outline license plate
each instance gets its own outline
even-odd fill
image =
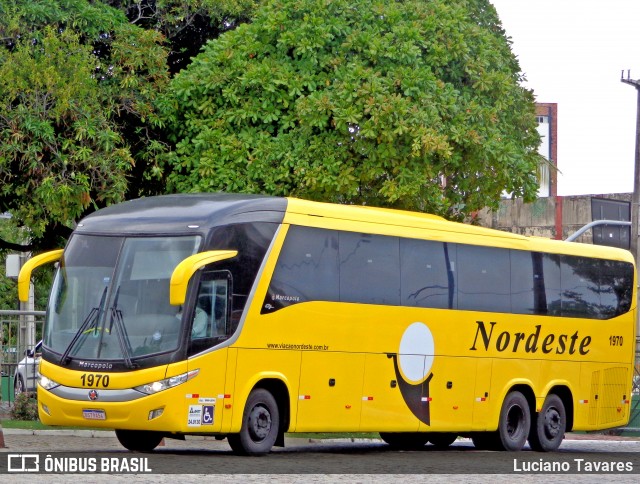
[[[88,409],[83,409],[83,416],[85,419],[92,420],[106,420],[106,414],[104,410]]]

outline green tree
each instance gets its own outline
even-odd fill
[[[536,130],[533,94],[521,86],[522,74],[494,9],[488,0],[407,0],[399,3],[379,0],[273,0],[259,9],[251,24],[244,24],[210,42],[199,56],[173,79],[169,95],[159,101],[173,131],[174,150],[165,159],[169,190],[178,192],[223,190],[300,196],[314,199],[425,210],[456,218],[486,206],[496,207],[503,190],[530,199],[536,195],[539,137]]]
[[[216,38],[222,33],[250,20],[260,2],[256,0],[107,0],[106,3],[119,8],[126,13],[131,23],[146,29],[152,29],[162,33],[166,37],[169,50],[168,62],[170,71],[175,73],[188,65],[192,57],[198,54],[203,45],[209,40]]]
[[[79,217],[96,208],[156,189],[151,183],[157,170],[154,155],[164,148],[157,131],[162,125],[154,107],[155,100],[164,90],[169,80],[163,36],[155,31],[142,29],[130,24],[122,12],[106,5],[86,0],[34,0],[27,2],[0,0],[0,212],[10,212],[17,224],[27,228],[28,243],[23,249],[58,246]],[[17,248],[9,244],[0,242],[0,247]]]

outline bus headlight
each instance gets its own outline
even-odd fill
[[[46,377],[47,376],[40,375],[39,381],[38,382],[40,386],[46,390],[50,390],[54,388],[59,386],[60,384]]]
[[[180,375],[134,387],[134,390],[151,395],[179,385],[194,378],[199,372],[199,368]]]

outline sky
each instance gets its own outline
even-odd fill
[[[625,77],[630,69],[631,79],[640,79],[640,0],[490,0],[496,9],[527,81],[524,85],[533,90],[537,102],[558,103],[558,194],[562,196],[592,194],[628,193],[633,191],[636,121],[638,94],[635,88],[620,81],[622,70]]]

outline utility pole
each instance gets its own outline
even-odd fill
[[[627,78],[624,79],[624,69],[621,74],[621,82],[631,85],[635,87],[638,95],[637,100],[636,127],[635,155],[634,172],[634,185],[632,197],[631,216],[631,220],[630,249],[637,263],[638,259],[639,218],[640,196],[640,80],[635,80],[630,78],[630,70],[627,71]]]

